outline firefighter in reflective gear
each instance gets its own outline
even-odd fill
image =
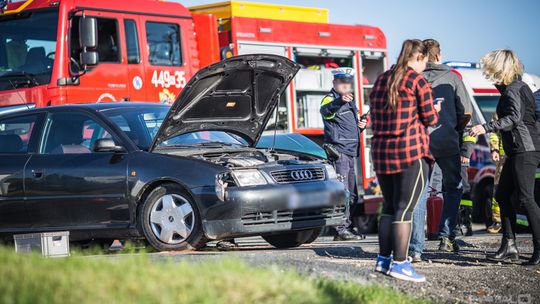
[[[494,179],[494,183],[493,194],[497,188],[499,181],[500,175],[506,159],[501,139],[499,134],[495,133],[489,133],[489,141],[492,158],[496,165],[496,169]],[[492,215],[492,220],[493,222],[491,226],[487,228],[487,232],[492,233],[499,233],[502,227],[501,225],[500,210],[498,203],[493,196],[491,205]]]
[[[474,149],[474,147],[477,141],[476,137],[469,135],[467,131],[465,131],[461,139],[461,174],[462,180],[463,192],[460,203],[459,220],[458,227],[465,226],[466,232],[461,231],[463,235],[469,236],[473,236],[472,223],[472,219],[473,205],[471,191],[471,187],[468,180],[468,169],[470,165],[470,158]]]
[[[358,192],[356,183],[355,164],[355,159],[359,153],[359,146],[360,134],[365,128],[368,120],[363,116],[359,117],[358,110],[355,104],[353,91],[354,75],[354,69],[350,68],[340,68],[332,71],[334,77],[332,90],[323,99],[320,105],[320,111],[324,124],[324,133],[325,149],[337,172],[342,176],[349,191],[349,205],[346,209],[346,224],[336,227],[337,233],[334,240],[357,240],[363,238],[353,231],[352,216],[358,204]]]

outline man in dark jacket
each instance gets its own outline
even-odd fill
[[[462,81],[447,65],[441,64],[440,44],[431,38],[424,41],[428,49],[429,61],[423,74],[432,88],[435,101],[442,103],[438,124],[430,129],[430,150],[441,170],[443,175],[444,203],[439,231],[440,244],[439,249],[444,251],[457,252],[459,249],[455,241],[455,230],[457,223],[459,208],[463,189],[461,175],[462,165],[468,165],[476,139],[471,136],[463,136],[463,130],[472,112],[472,104]],[[413,229],[409,251],[415,261],[420,261],[422,252],[424,248],[424,228],[427,196],[426,194],[416,206],[413,218]]]
[[[366,125],[366,121],[359,118],[358,114],[358,110],[354,102],[353,88],[354,74],[354,70],[350,68],[341,68],[333,71],[334,76],[333,87],[329,94],[324,97],[321,103],[320,110],[324,124],[324,139],[325,143],[334,147],[339,153],[339,157],[333,161],[336,172],[344,178],[344,183],[348,187],[350,201],[346,216],[347,220],[344,225],[336,227],[337,233],[335,240],[357,240],[361,238],[352,232],[352,211],[358,203],[358,194],[356,182],[356,177],[354,164],[359,152],[359,146],[360,134]]]

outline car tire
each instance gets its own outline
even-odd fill
[[[311,234],[308,238],[304,243],[305,244],[309,244],[314,242],[321,234],[323,230],[323,227],[319,228],[313,229]]]
[[[137,221],[141,231],[147,242],[154,248],[159,251],[198,249],[204,247],[207,241],[202,230],[202,223],[200,215],[196,205],[186,192],[180,186],[173,184],[164,184],[153,189],[139,207],[138,217]]]
[[[263,239],[271,245],[279,249],[290,248],[298,247],[306,242],[313,234],[315,229],[310,229],[308,230],[294,231],[290,232],[270,235],[262,236]]]

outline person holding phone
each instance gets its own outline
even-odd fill
[[[440,45],[435,39],[427,39],[423,41],[428,53],[428,62],[423,75],[433,89],[434,103],[441,106],[438,124],[430,128],[430,142],[429,149],[443,174],[444,202],[439,231],[440,244],[439,251],[456,252],[460,249],[455,241],[455,229],[457,225],[459,211],[463,188],[462,183],[462,174],[467,167],[476,142],[476,138],[467,134],[463,135],[464,129],[471,117],[472,103],[466,91],[463,81],[446,65],[442,64]],[[421,261],[421,254],[423,253],[425,237],[424,228],[426,213],[427,193],[422,198],[415,208],[410,250],[409,254],[415,263]]]
[[[344,183],[348,188],[350,201],[346,216],[347,219],[344,225],[336,227],[336,232],[335,241],[345,241],[362,239],[362,236],[355,234],[352,225],[352,216],[358,204],[358,192],[356,182],[356,177],[354,165],[355,159],[359,154],[359,146],[360,134],[366,127],[368,119],[359,117],[357,107],[354,101],[353,85],[354,81],[354,69],[350,68],[340,68],[332,71],[334,77],[332,90],[323,99],[320,106],[320,111],[324,124],[324,139],[326,150],[337,151],[331,154],[336,154],[332,160],[337,173],[341,175],[344,179]]]
[[[433,104],[432,91],[428,83],[421,73],[425,69],[427,61],[427,50],[422,41],[415,39],[404,42],[396,64],[377,78],[370,96],[371,106],[371,120],[373,133],[372,142],[372,156],[374,168],[383,194],[384,200],[379,225],[379,253],[374,270],[399,279],[422,283],[426,278],[414,270],[407,258],[412,223],[412,213],[427,184],[429,167],[432,158],[429,151],[428,127],[437,124],[439,106]]]

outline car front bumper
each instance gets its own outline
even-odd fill
[[[219,239],[244,236],[272,234],[281,232],[339,225],[343,223],[347,196],[343,183],[332,180],[290,184],[271,184],[260,186],[233,188],[228,188],[225,202],[217,200],[214,189],[200,188],[194,193],[200,198],[201,214],[203,221],[203,229],[208,239]]]

